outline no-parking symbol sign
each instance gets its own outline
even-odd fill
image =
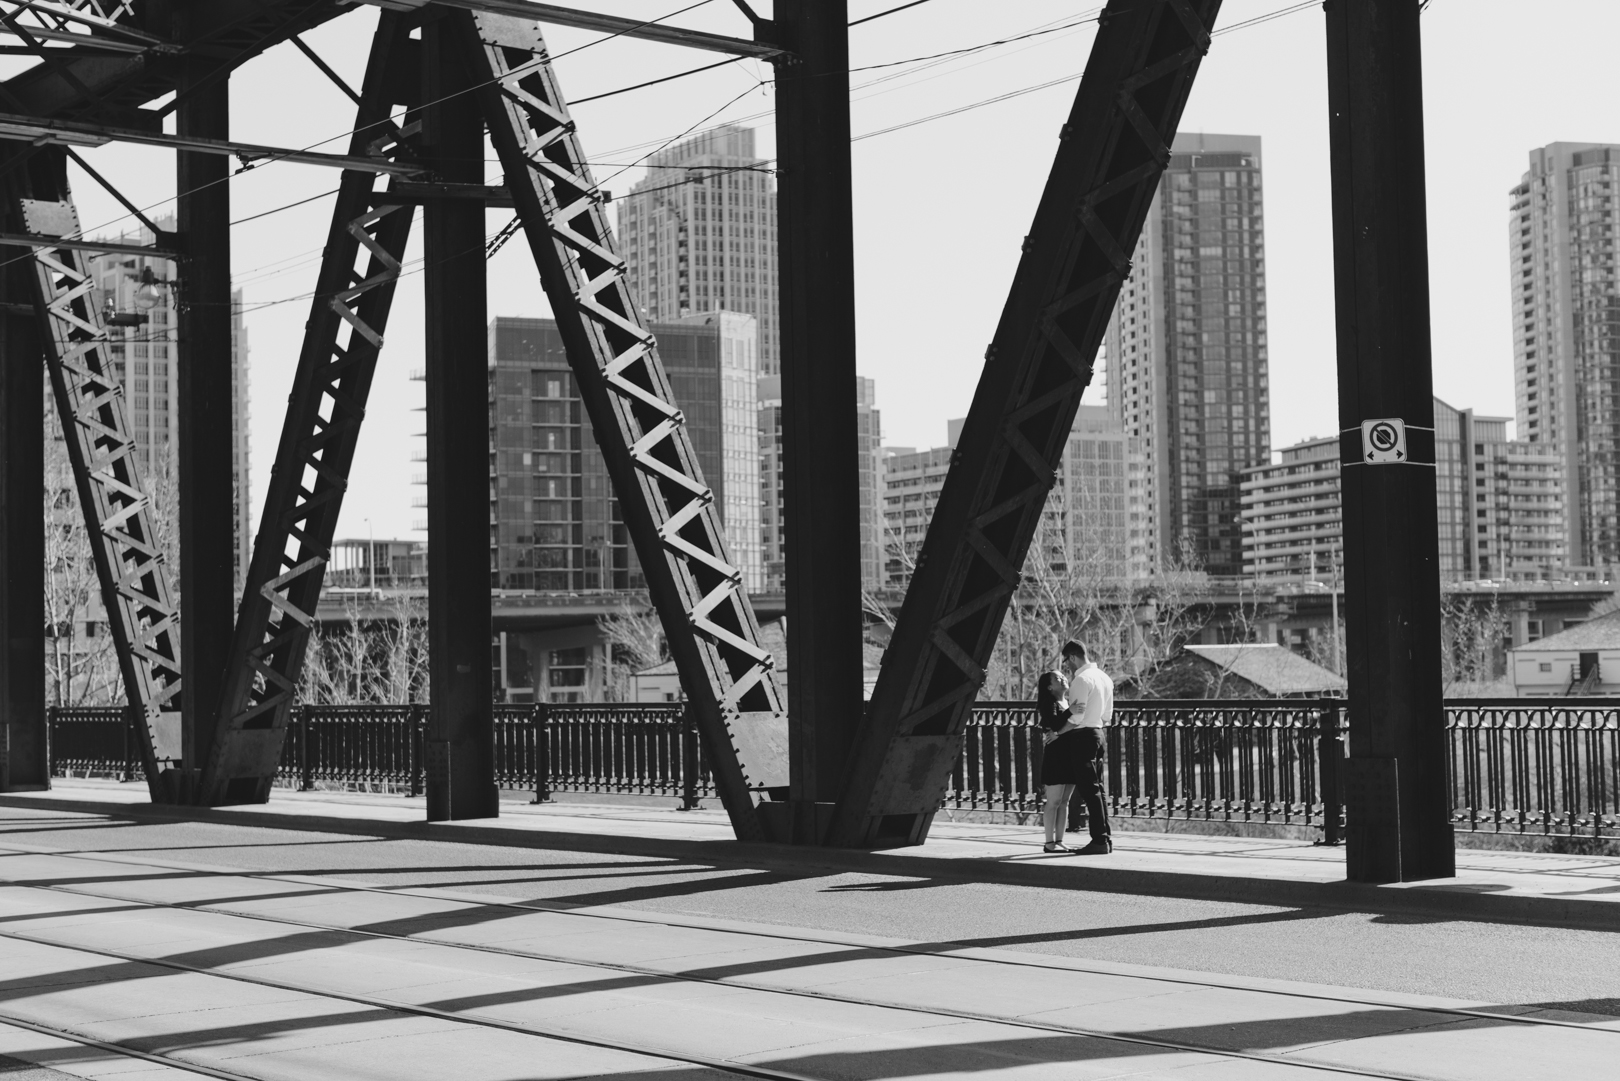
[[[1361,425],[1362,437],[1362,461],[1368,464],[1400,464],[1409,461],[1405,426],[1403,420],[1396,418],[1364,420]]]

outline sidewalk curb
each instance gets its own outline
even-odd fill
[[[42,795],[0,794],[0,806],[97,814],[141,820],[214,822],[229,825],[608,854],[739,866],[803,876],[830,873],[861,873],[1288,907],[1308,907],[1429,917],[1434,919],[1505,922],[1620,932],[1620,903],[1571,897],[1505,896],[1487,888],[1453,885],[1332,883],[1114,868],[1096,863],[1019,862],[971,857],[959,858],[834,849],[808,849],[776,844],[694,840],[512,828],[469,821],[452,823],[402,822],[305,813],[259,812],[57,798]]]

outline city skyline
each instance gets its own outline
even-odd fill
[[[890,443],[927,445],[941,418],[963,413],[1075,84],[1071,82],[855,143],[859,343],[864,373],[878,382]],[[1620,21],[1614,5],[1567,0],[1546,14],[1549,27],[1580,27],[1580,33],[1514,34],[1507,4],[1478,0],[1466,5],[1435,3],[1423,14],[1428,98],[1436,393],[1493,415],[1512,415],[1512,327],[1501,257],[1503,194],[1524,172],[1526,150],[1563,137],[1620,142],[1620,131],[1601,106],[1602,43]],[[1204,63],[1181,130],[1253,131],[1266,138],[1269,290],[1275,444],[1333,430],[1332,406],[1319,393],[1333,353],[1320,10],[1309,9],[1220,36]],[[237,283],[243,286],[254,353],[253,455],[268,462],[280,439],[279,404],[287,394],[307,312],[299,297],[314,285],[310,248],[329,228],[331,178],[326,170],[285,162],[240,173],[232,182]],[[420,363],[421,275],[403,277],[340,532],[411,533],[409,457],[420,390],[406,378]],[[1080,71],[1095,26],[1089,24],[955,60],[857,91],[853,120],[860,136]],[[577,107],[578,120],[605,186],[621,197],[643,176],[638,160],[755,84],[744,64]],[[933,0],[928,18],[896,15],[852,31],[852,63],[857,66],[980,44],[1073,16],[1054,0],[1031,0],[1014,11],[957,0]],[[234,75],[233,129],[244,137],[293,145],[298,115],[348,116],[353,103],[316,75],[303,55],[284,45]],[[557,61],[565,90],[576,99],[623,86],[625,69],[654,78],[691,65],[684,52],[645,42],[614,39]],[[1002,197],[975,202],[971,228],[941,229],[963,211],[962,183],[944,162],[945,149],[987,124],[997,131]],[[172,197],[172,171],[151,168],[155,150],[113,144],[79,151],[142,208]],[[538,291],[524,245],[508,243],[490,262],[490,314],[536,315]],[[367,8],[315,30],[306,41],[358,86],[374,11]],[[70,163],[84,221],[92,228],[127,217],[127,212]],[[741,15],[721,4],[693,11],[679,22],[718,33],[747,32]],[[704,126],[767,114],[772,104],[769,84],[722,111]],[[1218,25],[1232,25],[1272,11],[1270,0],[1227,0]],[[547,30],[555,54],[597,41],[601,35],[559,27]],[[1525,67],[1542,72],[1533,83],[1517,85],[1488,74]],[[757,153],[767,161],[776,153],[769,120],[761,119]],[[260,219],[254,215],[306,197],[309,203]],[[912,317],[919,309],[951,313],[935,324]],[[268,473],[256,473],[253,506],[259,507]],[[511,215],[490,212],[491,234]],[[881,9],[875,0],[851,12]]]

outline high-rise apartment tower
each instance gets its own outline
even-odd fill
[[[1269,406],[1260,137],[1190,133],[1176,137],[1171,158],[1133,257],[1133,271],[1122,289],[1106,339],[1108,407],[1127,435],[1140,438],[1145,462],[1143,478],[1150,566],[1156,570],[1167,560],[1192,557],[1211,575],[1236,576],[1242,571],[1239,476],[1243,468],[1269,460]]]
[[[1530,152],[1529,170],[1510,194],[1509,250],[1514,331],[1515,411],[1519,439],[1552,445],[1562,459],[1568,491],[1566,545],[1570,560],[1580,566],[1610,568],[1620,561],[1620,277],[1620,146],[1585,143],[1554,143]]]
[[[753,129],[726,124],[686,140],[651,157],[646,177],[617,202],[617,231],[631,292],[650,321],[670,322],[688,314],[722,309],[752,315],[757,320],[759,369],[762,376],[779,373],[778,276],[775,180],[755,153]]]
[[[491,441],[491,586],[527,592],[642,589],[645,584],[599,449],[554,320],[498,317],[490,325]],[[733,313],[713,313],[668,324],[652,324],[663,363],[682,410],[705,482],[712,488],[726,529],[728,551],[750,591],[763,587],[759,530],[758,439],[755,427],[755,330],[753,318]]]

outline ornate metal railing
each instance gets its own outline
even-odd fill
[[[1604,837],[1620,837],[1620,701],[1596,698],[1454,700],[1448,703],[1450,744],[1449,777],[1455,828],[1476,832]]]
[[[1345,754],[1346,703],[1335,699],[1119,701],[1108,734],[1108,794],[1111,815],[1162,820],[1276,824],[1320,829],[1329,841],[1343,836],[1342,762]],[[1449,699],[1450,787],[1454,823],[1459,831],[1620,838],[1620,699]],[[678,797],[686,808],[716,793],[696,725],[681,704],[592,704],[588,705],[500,705],[495,708],[496,780],[503,789],[532,791],[539,801],[557,792],[620,793]],[[278,784],[309,789],[325,785],[421,793],[426,705],[297,707],[282,752]],[[1030,703],[977,703],[942,809],[1032,814],[1041,810],[1041,735]],[[109,707],[51,709],[53,774],[139,777],[139,746],[128,710]]]
[[[1108,797],[1111,816],[1300,825],[1322,828],[1333,841],[1342,835],[1342,811],[1337,760],[1343,756],[1343,702],[1339,700],[1254,699],[1118,701],[1107,734]],[[1031,703],[977,703],[958,761],[952,793],[946,798],[946,808],[1033,812],[1042,806],[1039,778],[1043,743]],[[1325,801],[1324,789],[1336,795]]]
[[[134,714],[126,707],[51,707],[50,712],[50,771],[53,776],[106,776],[128,781],[140,775],[141,757]]]

